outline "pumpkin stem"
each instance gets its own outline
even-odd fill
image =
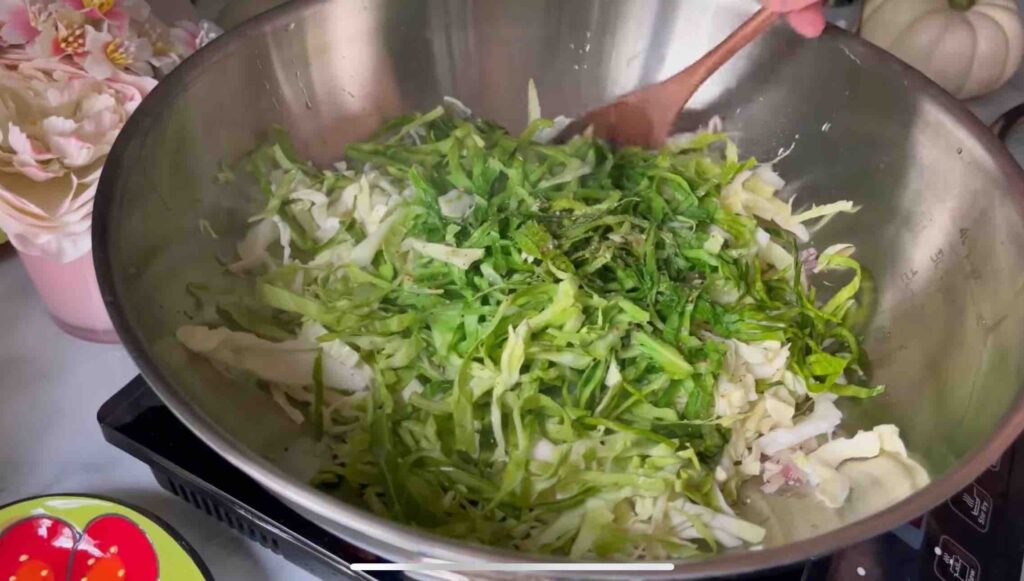
[[[951,8],[958,11],[967,11],[971,9],[975,4],[977,0],[948,0],[948,3]]]

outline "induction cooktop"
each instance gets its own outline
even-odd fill
[[[355,571],[352,563],[387,563],[383,559],[341,539],[300,515],[215,453],[176,418],[141,377],[136,377],[102,406],[97,417],[108,442],[146,463],[163,489],[265,548],[324,579],[404,579],[402,573]],[[819,580],[854,581],[873,579],[968,581],[1022,579],[1024,558],[1024,442],[1022,438],[974,482],[921,518],[883,535],[818,559],[747,578],[754,579],[815,581]]]

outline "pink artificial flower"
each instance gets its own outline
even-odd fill
[[[153,76],[153,70],[148,61],[154,56],[150,41],[130,33],[123,37],[115,37],[107,32],[98,30],[88,25],[85,28],[85,47],[84,56],[80,61],[81,66],[92,76],[98,79],[107,79],[120,70],[126,69],[144,76]]]
[[[24,45],[32,41],[40,34],[40,30],[37,28],[39,21],[43,19],[45,8],[30,0],[0,0],[0,44],[8,46]]]
[[[105,158],[124,123],[157,82],[153,79],[115,70],[108,79],[100,80],[89,75],[73,62],[66,59],[32,59],[25,51],[8,50],[0,53],[0,227],[20,251],[44,255],[62,262],[73,260],[89,251],[92,208],[96,185]]]
[[[38,58],[61,57],[67,55],[75,57],[83,56],[85,52],[85,17],[81,13],[62,7],[58,7],[39,23],[40,33],[27,47],[28,53]]]
[[[46,151],[43,145],[35,139],[31,138],[19,127],[12,122],[8,122],[6,140],[13,153],[9,160],[13,168],[34,181],[44,181],[60,175],[62,171],[49,168],[47,162],[53,160],[55,156]]]
[[[171,28],[170,35],[173,42],[185,56],[190,55],[224,32],[212,22],[204,20],[197,23],[183,20],[178,22]]]
[[[149,30],[152,40],[154,56],[150,59],[150,63],[163,74],[167,74],[187,57],[213,40],[224,32],[215,24],[206,20],[202,20],[197,23],[186,21],[179,21],[171,28],[151,26]]]
[[[118,32],[127,32],[130,20],[144,21],[149,15],[151,7],[143,0],[63,0],[64,5],[76,11],[83,13],[88,18],[94,20],[105,20]]]

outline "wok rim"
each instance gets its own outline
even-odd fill
[[[533,562],[572,561],[459,541],[386,519],[321,491],[290,476],[227,434],[179,392],[149,355],[147,346],[123,309],[109,247],[115,237],[110,215],[117,202],[121,176],[133,171],[124,161],[135,141],[146,134],[149,126],[159,121],[165,103],[170,103],[204,72],[205,66],[230,53],[239,39],[287,25],[294,17],[330,0],[295,0],[260,14],[218,38],[186,60],[158,84],[128,120],[110,151],[97,187],[92,238],[94,263],[104,303],[121,341],[151,387],[179,419],[218,454],[285,501],[361,537],[347,539],[377,554],[396,548],[420,561],[424,557],[457,561]],[[816,536],[757,551],[728,552],[707,559],[672,561],[676,568],[670,572],[644,572],[646,578],[691,578],[745,574],[804,562],[892,530],[929,511],[974,480],[1016,440],[1024,428],[1024,386],[987,441],[973,449],[939,479],[888,508],[870,516]],[[922,93],[970,135],[1016,188],[1018,204],[1024,202],[1024,172],[993,133],[961,103],[922,74],[875,45],[831,25],[817,42],[831,42],[854,53],[861,62],[899,68],[907,80],[907,90]]]

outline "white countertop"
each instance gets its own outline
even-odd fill
[[[95,345],[66,336],[52,323],[15,254],[6,248],[0,251],[0,405],[0,506],[27,496],[66,492],[102,494],[148,509],[169,522],[196,548],[218,581],[243,580],[249,581],[308,580],[316,578],[222,525],[159,487],[146,465],[109,444],[103,438],[95,415],[101,404],[137,374],[136,368],[121,346]]]
[[[167,521],[194,546],[218,581],[308,581],[316,578],[249,540],[160,488],[146,465],[104,441],[95,415],[100,406],[139,372],[122,347],[91,344],[67,336],[51,322],[43,304],[38,300],[26,273],[8,245],[0,247],[0,452],[0,506],[25,497],[64,492],[101,494],[145,508]],[[189,0],[149,0],[153,8],[166,23],[197,17]]]
[[[219,581],[307,580],[314,577],[239,535],[159,488],[146,465],[105,442],[95,417],[100,405],[138,373],[133,363],[121,347],[89,344],[66,336],[52,324],[41,302],[37,299],[25,271],[8,247],[0,250],[0,412],[0,505],[28,496],[65,492],[102,494],[148,509],[169,522],[194,546]],[[1019,73],[1004,90],[969,105],[987,124],[1006,109],[1024,101],[1024,74]]]

